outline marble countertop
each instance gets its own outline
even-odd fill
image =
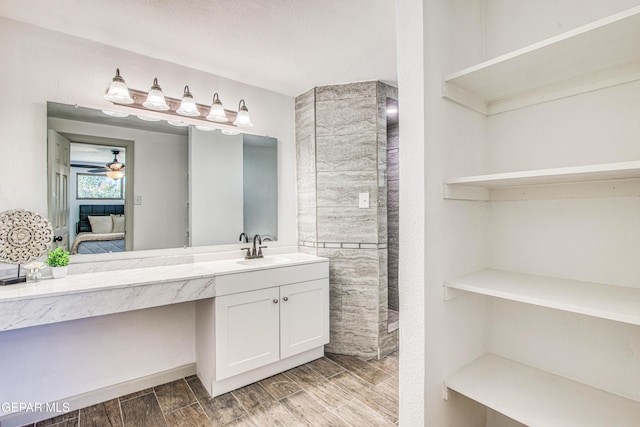
[[[301,253],[288,253],[264,257],[275,262],[266,266],[260,262],[244,262],[242,258],[215,260],[209,260],[205,257],[200,257],[204,261],[185,264],[159,266],[77,274],[73,274],[61,279],[47,279],[34,283],[25,283],[0,287],[0,331],[18,328],[157,306],[215,297],[215,276],[234,274],[241,272],[271,269],[311,263],[326,262],[326,259]]]

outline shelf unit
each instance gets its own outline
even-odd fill
[[[591,182],[636,179],[640,178],[640,161],[623,162],[558,168],[544,169],[481,175],[452,178],[445,181],[444,198],[450,199],[490,200],[490,190],[512,187],[518,187]]]
[[[451,375],[445,382],[446,389],[454,390],[504,414],[519,422],[531,426],[596,427],[606,426],[627,427],[636,427],[640,418],[640,403],[632,400],[609,393],[587,385],[492,354],[485,354]]]
[[[603,284],[527,274],[489,269],[449,280],[444,283],[446,288],[459,290],[566,311],[621,322],[640,325],[640,288],[607,285]]]
[[[523,108],[514,117],[486,118],[496,122],[500,131],[510,124],[526,122],[540,116],[541,106],[527,114],[526,107],[640,80],[640,5],[589,24],[451,74],[443,79],[443,97],[487,116]],[[640,402],[604,391],[611,390],[636,398],[637,394],[628,386],[616,388],[606,381],[591,380],[594,376],[581,369],[567,369],[568,361],[523,353],[529,348],[551,342],[531,335],[517,323],[508,327],[521,328],[522,334],[497,337],[529,344],[513,351],[512,357],[546,369],[542,370],[489,353],[461,368],[444,380],[446,398],[448,390],[453,390],[517,421],[532,426],[637,426],[640,419]],[[545,200],[533,214],[522,217],[528,222],[538,214],[546,215],[565,205],[548,203],[545,199],[560,199],[640,196],[640,160],[446,178],[443,183],[443,199],[448,200],[497,201],[508,200]],[[622,323],[640,326],[640,288],[620,286],[490,269],[444,280],[444,300],[448,301],[466,292],[578,314],[620,323],[602,324],[602,328],[615,334]],[[512,231],[521,224],[516,221],[529,206],[495,203],[488,211],[492,221],[506,220],[496,226],[497,233]],[[540,241],[527,241],[531,234],[522,233],[509,240],[496,240],[512,246],[533,272],[541,260],[525,258],[528,243],[540,251]],[[456,203],[463,218],[485,218],[486,210]],[[625,359],[590,342],[590,346],[611,355],[613,361],[637,362],[637,355],[627,355]],[[475,299],[451,303],[451,310],[462,313]],[[600,385],[601,389],[560,376],[553,372],[562,372],[574,378]],[[578,235],[575,229],[556,236],[556,241]],[[547,107],[554,112],[565,112],[563,103]],[[486,349],[472,347],[475,352],[468,355],[470,360]],[[574,357],[583,347],[571,348],[567,357]],[[627,143],[619,140],[611,143],[612,149]],[[614,200],[613,210],[623,206],[620,200]],[[611,220],[632,221],[630,215]],[[466,112],[459,110],[462,125]],[[472,245],[473,256],[481,250]],[[589,217],[601,221],[604,217],[594,215]],[[585,97],[584,102],[592,102],[596,98]],[[550,219],[542,215],[540,225]],[[496,334],[505,333],[498,327]],[[532,322],[526,316],[522,322]],[[570,161],[571,157],[559,150]],[[498,138],[507,136],[498,132]]]
[[[531,45],[500,56],[446,76],[443,83],[443,97],[484,114],[490,115],[534,104],[629,82],[640,79],[640,6],[638,6]]]

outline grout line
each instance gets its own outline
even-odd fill
[[[126,427],[124,425],[124,416],[122,408],[122,403],[119,397],[117,397],[118,407],[120,412],[121,422],[122,427]]]
[[[158,399],[155,389],[155,387],[153,387],[152,390],[153,390],[153,394],[156,400],[156,404],[157,403],[164,421],[166,427],[168,424],[168,423],[165,416],[164,411],[163,411]]]
[[[201,409],[205,415],[206,418],[210,421],[212,421],[207,413],[207,411],[205,411],[200,400],[193,390],[189,383],[189,381],[185,378],[184,378],[188,388],[194,396],[196,400],[196,402]],[[199,382],[199,380],[196,376],[196,378]]]

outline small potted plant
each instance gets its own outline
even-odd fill
[[[54,279],[66,277],[68,270],[68,265],[70,260],[70,256],[69,252],[62,247],[57,247],[52,251],[48,254],[47,263],[50,267]]]

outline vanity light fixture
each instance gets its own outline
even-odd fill
[[[117,111],[102,110],[103,113],[110,116],[115,117],[121,118],[130,116],[126,113],[116,112]]]
[[[164,95],[161,88],[158,83],[158,79],[154,77],[154,80],[146,100],[143,104],[144,107],[153,110],[161,111],[165,111],[169,110],[169,106],[166,102]]]
[[[189,90],[188,84],[184,89],[183,97],[181,101],[180,106],[176,111],[178,114],[191,117],[196,117],[202,115],[199,111],[192,95]]]
[[[213,128],[204,126],[196,125],[196,129],[203,131],[207,131],[207,132],[211,131],[215,131],[217,129]]]
[[[230,136],[237,135],[241,134],[240,133],[240,132],[236,130],[227,129],[223,129],[221,130],[222,134]]]
[[[118,69],[105,99],[119,105],[134,108],[138,110],[152,110],[174,117],[171,124],[175,126],[199,125],[204,128],[219,128],[215,126],[209,126],[205,123],[215,122],[223,124],[229,130],[228,134],[237,134],[242,132],[235,129],[240,128],[248,128],[253,126],[244,98],[240,100],[237,112],[232,110],[225,110],[216,91],[210,106],[197,103],[189,90],[189,86],[185,86],[182,98],[178,99],[165,96],[158,82],[158,78],[153,78],[153,84],[148,92],[132,89],[128,89]],[[159,122],[160,118],[147,116],[143,112],[139,111],[135,114],[142,120]],[[109,96],[118,91],[120,96]]]
[[[249,113],[244,100],[242,98],[239,103],[238,113],[236,119],[233,124],[238,127],[252,127],[253,125],[250,118]]]
[[[229,122],[225,112],[222,104],[219,98],[218,93],[214,93],[209,115],[205,119],[216,122]]]
[[[114,103],[123,104],[133,104],[134,100],[130,96],[128,88],[124,80],[120,74],[119,69],[116,69],[116,74],[111,83],[106,94],[104,95],[104,99]]]

